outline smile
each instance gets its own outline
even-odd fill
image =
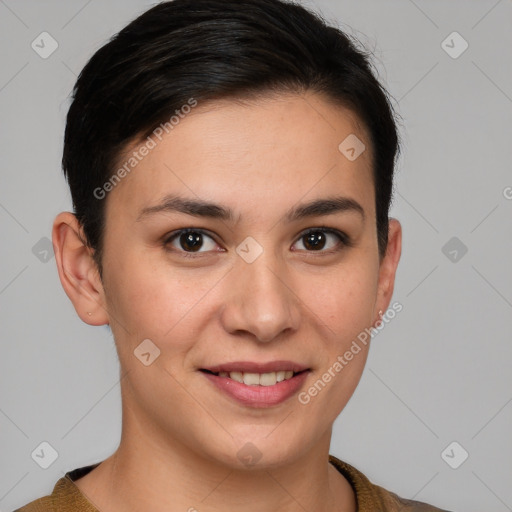
[[[203,370],[219,377],[224,377],[229,378],[237,382],[250,386],[272,386],[278,383],[292,378],[300,372],[294,372],[291,370],[284,370],[275,372],[261,373],[256,373],[236,371],[227,372],[225,371],[215,373],[208,370]]]
[[[279,405],[300,391],[309,374],[311,369],[294,363],[282,361],[264,364],[252,363],[232,363],[209,368],[203,368],[199,371],[205,376],[215,389],[239,404],[255,408],[264,408]]]

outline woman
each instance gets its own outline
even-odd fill
[[[399,149],[395,119],[386,93],[374,76],[367,57],[348,37],[299,5],[272,0],[178,0],[158,4],[123,29],[91,58],[76,83],[66,126],[63,167],[72,195],[75,213],[61,212],[54,221],[53,239],[60,280],[81,319],[91,325],[110,325],[121,364],[122,436],[118,449],[105,461],[69,472],[56,483],[53,493],[18,509],[73,511],[252,511],[440,511],[432,506],[402,498],[374,484],[353,466],[329,455],[332,425],[354,392],[363,371],[369,347],[367,331],[378,327],[390,306],[401,249],[401,223],[389,218],[394,166]]]

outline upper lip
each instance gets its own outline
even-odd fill
[[[259,363],[246,361],[232,362],[201,368],[203,370],[207,370],[214,373],[225,372],[232,372],[263,373],[268,373],[282,371],[292,371],[295,373],[310,369],[306,366],[292,361],[280,360],[278,361],[272,361],[265,363]]]

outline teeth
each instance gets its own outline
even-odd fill
[[[219,372],[219,377],[228,377],[238,382],[253,386],[255,385],[266,386],[271,386],[288,379],[292,378],[295,372],[291,371],[283,371],[264,373],[262,374],[246,372]]]
[[[260,383],[260,375],[255,373],[245,373],[244,371],[243,376],[243,380],[244,384],[249,385],[259,385]]]
[[[259,378],[259,384],[262,386],[270,386],[275,385],[277,381],[277,377],[276,372],[271,372],[269,373],[265,373],[260,375]]]
[[[230,372],[229,375],[230,378],[238,382],[243,383],[244,383],[243,377],[243,373],[241,372]]]

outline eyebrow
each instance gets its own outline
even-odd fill
[[[159,213],[180,213],[198,217],[218,219],[226,221],[234,222],[235,216],[234,211],[227,207],[207,201],[181,197],[172,195],[169,195],[164,197],[160,203],[156,205],[143,208],[137,218],[137,222],[142,220],[147,217]],[[364,221],[366,217],[364,209],[357,201],[351,198],[342,196],[337,196],[315,200],[292,207],[284,216],[284,220],[290,223],[296,221],[309,217],[331,215],[335,213],[350,212],[354,212],[359,214]]]

